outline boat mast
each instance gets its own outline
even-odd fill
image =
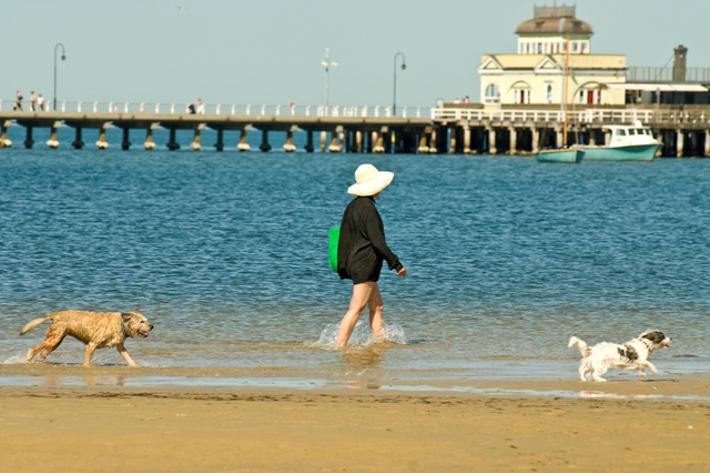
[[[563,125],[563,148],[567,146],[567,133],[568,123],[567,119],[568,111],[568,85],[569,63],[569,50],[570,46],[569,35],[568,33],[566,36],[566,46],[565,50],[566,54],[564,76],[564,87],[563,98],[564,102]]]

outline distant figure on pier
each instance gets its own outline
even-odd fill
[[[40,93],[37,100],[38,108],[41,111],[45,110],[44,109],[44,98],[41,93]]]
[[[196,107],[194,103],[190,103],[187,108],[187,113],[190,114],[195,114],[196,112]]]
[[[290,115],[293,116],[295,115],[295,108],[296,104],[294,101],[290,101],[289,103]]]
[[[205,107],[200,98],[198,98],[196,104],[197,108],[196,109],[196,113],[199,114],[205,114]]]
[[[471,101],[469,101],[469,96],[465,96],[463,100],[464,105],[465,104],[467,104]]]
[[[13,110],[23,111],[22,110],[22,106],[21,104],[23,97],[20,90],[16,90],[16,99]]]
[[[36,95],[34,91],[31,91],[30,100],[30,111],[36,111],[36,105],[37,99]]]

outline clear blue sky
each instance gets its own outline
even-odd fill
[[[326,46],[331,50],[331,59],[340,64],[330,72],[330,104],[335,105],[388,105],[392,104],[394,56],[399,50],[406,55],[407,69],[397,71],[397,106],[433,106],[437,98],[449,100],[466,95],[479,100],[478,64],[482,53],[515,53],[517,24],[533,16],[533,5],[553,4],[544,0],[300,0],[0,0],[2,59],[0,66],[0,99],[11,101],[19,87],[27,100],[32,89],[51,99],[55,43],[64,43],[68,60],[58,62],[58,97],[67,101],[191,102],[200,96],[206,103],[285,104],[292,100],[301,105],[323,103],[324,71],[321,64]],[[708,28],[710,21],[710,0],[577,0],[577,17],[589,22],[594,30],[592,53],[626,54],[628,66],[664,66],[679,43],[689,48],[688,67],[710,67]]]

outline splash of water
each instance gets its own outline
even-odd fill
[[[0,364],[22,364],[26,363],[25,358],[25,356],[19,355],[13,355]]]
[[[348,342],[348,345],[369,346],[379,343],[379,337],[375,337],[371,331],[368,323],[359,319],[354,329]],[[336,348],[336,342],[339,328],[339,324],[328,324],[321,333],[318,341],[314,342],[305,342],[304,345],[311,347],[331,349]],[[398,324],[385,324],[385,333],[387,340],[393,343],[402,344],[406,344],[406,339],[404,329]]]

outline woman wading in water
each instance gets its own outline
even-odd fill
[[[387,341],[382,313],[383,303],[378,284],[383,261],[387,261],[390,270],[395,270],[398,276],[406,277],[406,269],[400,262],[397,256],[388,248],[385,239],[383,222],[376,207],[374,198],[391,183],[395,173],[377,170],[372,164],[362,164],[355,172],[356,183],[349,187],[348,193],[357,196],[346,208],[342,219],[338,249],[338,273],[341,279],[351,279],[353,283],[353,292],[349,307],[340,324],[336,343],[338,347],[345,347],[361,313],[367,305],[369,309],[369,321],[371,329],[377,341]]]

